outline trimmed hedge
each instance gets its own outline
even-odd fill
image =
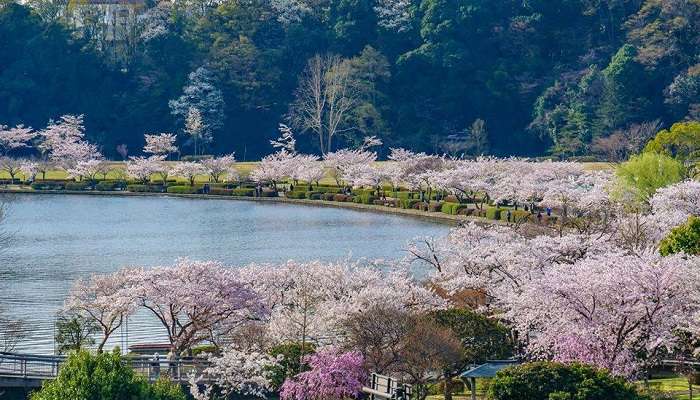
[[[420,203],[420,201],[416,199],[401,199],[400,202],[400,207],[404,209],[413,209],[416,204]]]
[[[520,222],[527,218],[531,215],[530,212],[522,210],[510,210],[511,214],[511,217],[509,222]],[[503,210],[500,215],[500,219],[504,221],[508,221],[508,210]]]
[[[90,186],[89,182],[86,182],[83,181],[79,182],[67,182],[65,185],[65,190],[78,191],[86,190],[90,188]]]
[[[352,196],[350,196],[343,194],[334,194],[332,200],[338,202],[347,202],[352,201]]]
[[[278,197],[278,192],[274,190],[263,189],[261,193],[261,197]],[[255,192],[253,189],[253,196]]]
[[[497,207],[488,207],[486,210],[485,217],[489,219],[499,220],[501,215],[502,209]]]
[[[209,194],[213,195],[226,196],[232,196],[233,194],[233,189],[228,189],[220,187],[213,187],[209,189]]]
[[[369,204],[367,205],[374,204],[375,199],[377,198],[368,193],[363,193],[363,194],[355,196],[353,199],[354,204],[355,203],[362,204]]]
[[[307,198],[306,196],[306,192],[304,191],[291,191],[286,193],[286,197],[292,199],[303,199]]]
[[[180,194],[195,194],[199,192],[199,188],[195,186],[171,186],[167,188],[167,193]]]
[[[255,195],[255,189],[251,188],[235,188],[237,189],[233,189],[232,193],[234,196],[249,197],[254,197]]]
[[[30,185],[32,189],[37,190],[63,190],[65,187],[65,181],[35,181]]]
[[[149,187],[148,185],[138,184],[129,184],[131,185],[127,185],[127,191],[134,192],[150,192]]]

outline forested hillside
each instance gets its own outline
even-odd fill
[[[39,129],[62,114],[85,114],[88,139],[98,142],[107,156],[136,155],[143,144],[144,133],[171,132],[179,134],[183,147],[193,146],[181,132],[191,109],[199,110],[205,128],[200,153],[236,152],[237,159],[257,159],[270,152],[269,140],[277,135],[277,123],[284,122],[300,134],[300,147],[319,153],[375,135],[384,142],[384,155],[390,146],[403,146],[419,151],[477,154],[577,156],[608,152],[615,142],[643,140],[678,120],[700,118],[700,0],[232,0],[118,1],[122,10],[113,19],[111,7],[88,0],[31,0],[23,4],[0,0],[0,125],[24,124]]]

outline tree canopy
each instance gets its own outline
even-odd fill
[[[40,127],[64,114],[86,115],[87,136],[110,158],[129,150],[137,156],[146,132],[177,132],[179,147],[194,147],[193,138],[184,131],[189,108],[196,107],[202,116],[203,130],[200,140],[206,153],[236,153],[240,160],[258,159],[267,153],[278,123],[291,123],[307,64],[315,56],[337,56],[343,74],[348,73],[342,92],[327,73],[334,95],[352,93],[350,112],[340,114],[332,147],[357,144],[365,136],[377,135],[384,143],[382,158],[390,147],[404,146],[419,151],[447,151],[440,144],[468,143],[473,153],[576,156],[589,154],[595,141],[632,128],[658,119],[666,127],[679,120],[700,118],[700,67],[698,57],[700,6],[694,1],[667,8],[661,0],[592,2],[587,0],[546,1],[430,0],[333,0],[177,2],[139,1],[99,6],[90,2],[30,1],[23,4],[2,0],[0,14],[0,124]],[[311,135],[300,136],[300,150],[320,152],[318,140]],[[477,119],[485,123],[476,146],[472,125]],[[312,127],[301,125],[294,129],[312,132]]]

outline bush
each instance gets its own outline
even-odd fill
[[[278,192],[274,190],[270,189],[263,189],[260,195],[262,196],[260,197],[278,197]],[[253,196],[255,192],[253,190]]]
[[[292,199],[305,199],[306,197],[306,192],[298,191],[291,191],[286,193],[286,197]]]
[[[63,190],[65,187],[65,182],[61,181],[36,181],[30,185],[32,189],[37,190]]]
[[[443,203],[441,202],[432,202],[428,204],[428,211],[433,212],[438,212],[441,210]]]
[[[247,197],[254,197],[255,195],[255,189],[253,188],[237,188],[232,190],[234,191],[232,192],[234,196]]]
[[[313,191],[323,193],[329,193],[333,194],[342,192],[341,191],[341,189],[337,187],[318,186],[314,187]]]
[[[136,374],[132,368],[124,363],[118,353],[103,353],[95,355],[85,351],[80,351],[71,354],[61,367],[57,379],[45,381],[41,389],[33,393],[29,399],[34,400],[87,399],[112,400],[128,399],[171,400],[186,400],[186,396],[179,386],[164,380],[152,385],[143,377]]]
[[[320,197],[325,201],[333,201],[333,200],[336,195],[337,194],[331,193],[325,193]]]
[[[665,256],[676,253],[683,252],[689,255],[700,255],[700,217],[691,216],[686,223],[675,228],[662,240],[659,247],[659,251],[661,255]]]
[[[446,202],[444,203],[443,203],[441,208],[441,212],[446,214],[455,215],[456,213],[456,208],[460,205],[459,203],[451,202]]]
[[[352,197],[344,194],[334,194],[332,200],[338,202],[345,202],[352,201]]]
[[[353,192],[352,193],[357,196],[361,196],[366,195],[364,196],[369,196],[373,195],[375,191],[372,189],[355,189],[351,191]]]
[[[305,198],[308,199],[316,200],[320,200],[323,193],[315,191],[309,191],[305,192]]]
[[[596,400],[616,399],[621,400],[651,400],[646,396],[638,393],[634,385],[627,382],[622,378],[612,376],[608,371],[591,366],[579,364],[565,364],[550,362],[535,362],[507,368],[499,371],[491,383],[488,393],[488,400],[561,400],[565,399]]]
[[[364,204],[369,204],[367,205],[373,204],[376,199],[377,198],[367,192],[363,192],[362,194],[355,196],[353,200],[355,203]]]
[[[91,187],[90,186],[89,182],[86,182],[83,181],[79,182],[67,182],[65,185],[65,190],[78,191],[87,190]]]
[[[111,191],[120,189],[124,189],[126,187],[126,183],[123,181],[112,181],[105,180],[98,182],[95,187],[96,190],[101,191]]]
[[[233,194],[233,189],[228,189],[220,187],[214,187],[210,188],[209,194],[213,195],[228,196],[232,196]]]
[[[167,193],[176,194],[195,194],[199,192],[199,191],[198,187],[194,186],[171,186],[167,188]]]
[[[489,219],[499,220],[501,215],[501,213],[503,210],[497,207],[488,207],[485,213],[485,217]]]
[[[416,204],[420,203],[420,201],[415,199],[402,199],[400,202],[400,204],[401,208],[406,209],[412,209],[414,208]]]

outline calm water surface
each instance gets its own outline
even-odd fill
[[[114,271],[124,266],[149,266],[170,264],[178,257],[219,260],[229,265],[240,265],[252,262],[273,262],[291,259],[301,260],[355,258],[386,259],[403,257],[407,241],[417,236],[446,234],[448,227],[410,218],[340,209],[240,201],[188,199],[161,197],[106,197],[71,195],[15,195],[11,203],[6,226],[14,235],[10,248],[4,252],[0,266],[0,303],[10,314],[22,317],[30,327],[31,337],[16,350],[25,352],[52,353],[55,312],[60,308],[71,285],[77,278]],[[128,330],[116,331],[113,344],[125,345],[141,342],[163,341],[158,326],[146,315],[142,313],[130,318]]]

